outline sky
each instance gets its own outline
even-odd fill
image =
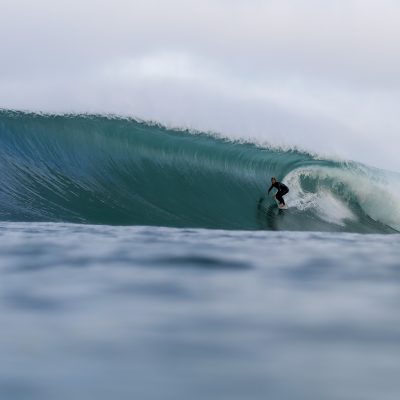
[[[296,146],[322,155],[349,159],[400,172],[400,72],[400,2],[392,0],[336,0],[331,2],[311,0],[115,0],[106,2],[98,0],[0,0],[0,108],[48,112],[109,113],[156,121],[172,126],[219,132],[225,136],[290,147]]]

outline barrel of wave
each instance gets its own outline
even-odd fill
[[[311,166],[298,168],[290,172],[284,179],[291,189],[287,197],[290,206],[302,211],[307,210],[313,211],[318,217],[327,222],[343,226],[348,221],[356,221],[358,216],[355,210],[359,209],[366,215],[373,220],[400,231],[400,174],[381,170],[354,163],[339,163],[333,166]]]

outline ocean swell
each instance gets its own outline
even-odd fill
[[[319,159],[305,152],[261,147],[251,143],[241,143],[207,134],[172,129],[131,119],[92,115],[45,115],[0,110],[0,221],[50,221],[118,225],[142,225],[228,229],[311,230],[324,231],[379,232],[385,233],[400,230],[400,178],[397,174],[370,168],[356,163]],[[272,175],[283,181],[291,188],[286,200],[290,208],[285,211],[278,210],[272,197],[264,196]]]

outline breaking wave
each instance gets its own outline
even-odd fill
[[[92,115],[46,115],[0,110],[0,221],[51,221],[119,225],[146,225],[180,227],[198,227],[224,229],[248,229],[338,231],[388,233],[400,230],[400,175],[368,167],[359,163],[321,159],[304,152],[263,147],[250,143],[235,142],[209,134],[172,129],[131,119]],[[289,210],[279,210],[272,198],[265,195],[271,176],[275,176],[289,186],[290,192],[286,197]]]

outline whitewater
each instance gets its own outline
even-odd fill
[[[283,148],[212,133],[167,127],[163,124],[104,114],[47,114],[2,109],[0,113],[0,321],[2,332],[0,336],[0,398],[16,400],[89,399],[193,399],[228,400],[257,399],[397,400],[400,390],[400,322],[398,310],[400,303],[400,174],[346,159],[333,158],[290,146]],[[274,175],[291,189],[286,197],[289,210],[279,210],[267,190]]]

